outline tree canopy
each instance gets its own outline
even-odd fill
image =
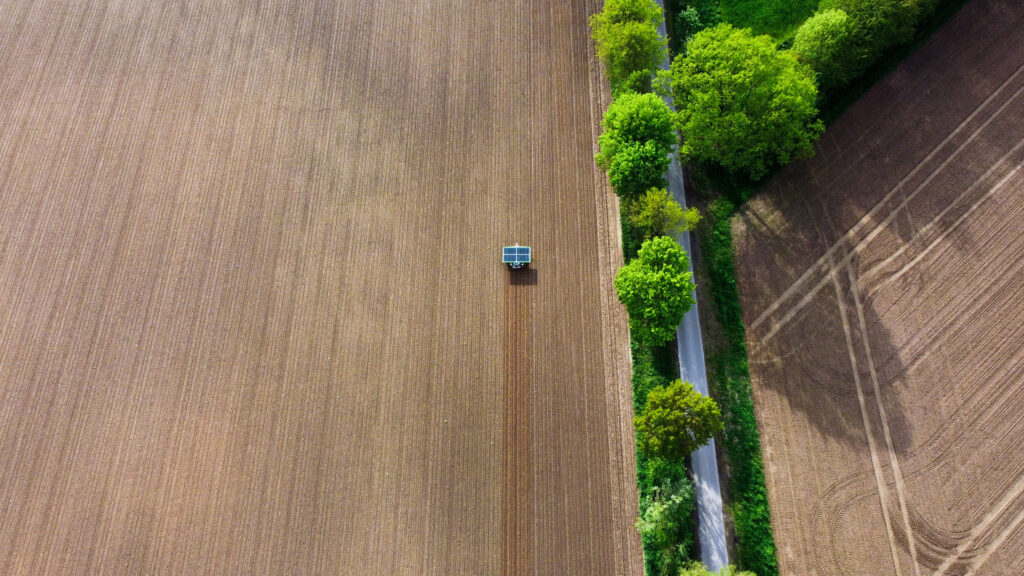
[[[792,51],[804,62],[810,65],[819,75],[819,81],[823,87],[832,87],[842,85],[850,81],[852,71],[839,65],[843,59],[841,52],[847,47],[850,21],[845,11],[838,9],[827,9],[816,14],[804,22],[795,35]]]
[[[694,229],[701,218],[698,211],[692,207],[685,209],[675,201],[665,188],[652,188],[630,205],[629,217],[631,222],[644,233],[644,239],[662,235],[673,235],[677,233]]]
[[[653,389],[648,395],[646,407],[642,413],[634,418],[639,448],[647,455],[673,460],[681,460],[700,447],[723,429],[719,407],[712,399],[696,391],[690,383],[677,380],[667,386]]]
[[[621,145],[617,153],[613,158],[608,170],[609,180],[616,194],[625,199],[632,199],[641,195],[644,191],[654,187],[664,186],[666,182],[664,175],[672,158],[651,141],[642,143],[630,143]]]
[[[696,286],[692,280],[692,273],[688,270],[689,259],[686,253],[673,238],[659,236],[646,241],[642,244],[637,257],[619,270],[614,282],[619,299],[625,305],[629,318],[631,332],[640,340],[652,346],[658,346],[671,341],[684,315],[694,303],[692,293]]]
[[[674,117],[673,110],[656,94],[624,92],[616,96],[602,118],[602,132],[599,138],[600,151],[596,157],[598,165],[607,170],[622,143],[640,143],[651,141],[668,155],[676,141],[676,133],[673,125]]]
[[[595,31],[606,31],[609,26],[626,22],[646,22],[655,27],[659,26],[663,21],[662,11],[658,4],[652,0],[606,0],[601,11],[592,17],[591,24]]]
[[[609,0],[601,11],[591,18],[592,35],[596,43],[598,57],[605,66],[613,91],[637,72],[645,71],[648,76],[654,73],[667,54],[666,40],[658,32],[657,27],[663,20],[661,9],[653,0]]]
[[[817,92],[813,71],[789,52],[777,50],[773,40],[767,36],[752,36],[748,30],[736,29],[726,23],[697,33],[688,41],[686,54],[676,58],[671,67],[671,86],[678,111],[677,122],[683,137],[682,155],[689,160],[716,163],[731,171],[745,174],[754,180],[763,177],[771,167],[787,164],[792,158],[811,156],[814,143],[824,129],[815,107]]]
[[[679,576],[756,576],[753,572],[745,571],[740,571],[733,566],[724,566],[719,572],[715,573],[710,572],[704,565],[699,562],[694,562],[679,572]]]

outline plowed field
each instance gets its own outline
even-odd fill
[[[0,1],[0,574],[295,574],[640,574],[626,323],[609,281],[620,260],[616,204],[593,160],[596,132],[607,95],[589,44],[587,22],[598,1],[510,2],[344,0],[302,2]],[[533,271],[512,277],[500,263],[500,246],[515,242],[535,248]]]
[[[780,174],[742,211],[734,228],[743,307],[781,571],[785,575],[1017,575],[1024,555],[1024,255],[1024,7],[1012,0],[975,0],[833,125],[821,139],[817,156]]]

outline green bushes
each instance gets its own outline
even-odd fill
[[[813,152],[813,143],[824,130],[822,123],[816,119],[817,89],[812,71],[787,51],[779,51],[769,36],[752,36],[750,31],[722,24],[697,34],[687,43],[686,55],[676,57],[671,66],[671,86],[678,112],[677,125],[683,137],[681,154],[687,160],[720,165],[730,171],[745,174],[755,180],[764,176],[771,168],[784,165],[794,158],[810,156]]]
[[[692,207],[685,209],[675,201],[667,190],[663,188],[651,188],[643,196],[630,203],[628,209],[628,218],[633,225],[641,231],[644,240],[663,235],[672,235],[695,228],[700,219],[697,209]]]
[[[841,64],[846,57],[843,52],[849,44],[850,24],[848,15],[842,9],[828,9],[814,15],[801,26],[794,39],[792,50],[803,61],[810,65],[818,74],[819,85],[824,89],[842,85],[850,81],[853,70]]]
[[[651,457],[637,450],[637,468],[640,518],[637,523],[644,549],[646,572],[649,576],[676,576],[680,568],[691,560],[694,547],[692,524],[694,510],[693,487],[688,477],[684,460],[672,461]],[[678,376],[674,346],[650,346],[631,334],[631,350],[633,361],[632,381],[634,414],[643,415],[650,391],[667,385]],[[638,233],[627,220],[623,219],[622,225],[625,239]],[[625,254],[627,261],[635,257],[637,251],[627,248]],[[652,506],[658,509],[651,513]]]
[[[936,4],[936,0],[822,0],[819,13],[806,21],[798,31],[792,50],[817,70],[823,89],[834,90],[840,88],[862,75],[890,49],[909,42],[917,29],[933,12]]]
[[[725,347],[710,356],[708,368],[709,384],[722,412],[724,429],[722,445],[730,467],[731,510],[737,539],[737,563],[741,568],[752,571],[761,576],[772,576],[778,573],[759,438],[751,392],[745,342],[745,330],[742,320],[734,268],[730,221],[736,206],[726,198],[718,198],[711,203],[705,216],[705,224],[700,239],[708,269],[710,294],[715,318],[723,330]]]
[[[657,70],[667,54],[666,40],[658,33],[657,28],[663,20],[661,9],[653,0],[608,0],[601,11],[591,18],[592,35],[596,43],[598,57],[605,66],[613,91],[617,91],[627,81],[634,87],[645,71],[648,78]]]
[[[783,40],[791,35],[796,28],[818,7],[818,0],[721,0],[721,11],[723,20],[739,27],[750,28],[757,34],[768,34],[777,40]]]
[[[680,465],[674,480],[663,476],[661,483],[653,488],[641,501],[641,516],[636,523],[645,551],[648,575],[658,574],[675,576],[680,568],[690,561],[689,555],[693,547],[691,519],[695,504],[695,488]],[[658,461],[658,465],[665,465],[666,461]]]

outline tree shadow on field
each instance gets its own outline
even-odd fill
[[[770,393],[814,428],[818,435],[842,442],[849,448],[867,450],[868,432],[875,447],[904,455],[909,448],[911,424],[906,420],[902,404],[906,370],[893,337],[861,278],[861,258],[822,205],[814,206],[791,193],[789,180],[808,176],[789,169],[775,178],[764,195],[742,208],[737,216],[747,237],[744,241],[748,255],[737,249],[737,273],[743,299],[744,308],[760,313],[776,298],[786,294],[779,308],[759,325],[751,327],[753,318],[747,315],[750,372],[759,396]],[[812,265],[826,255],[822,268]],[[776,415],[761,413],[762,421]],[[765,421],[766,426],[784,425]]]

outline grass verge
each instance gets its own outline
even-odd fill
[[[753,571],[759,576],[774,576],[778,574],[775,543],[772,531],[759,436],[754,411],[746,353],[745,335],[734,268],[732,238],[730,223],[738,204],[726,197],[718,197],[710,202],[705,211],[703,225],[699,229],[700,246],[708,276],[708,284],[705,289],[710,297],[713,315],[722,332],[722,345],[707,355],[710,392],[720,405],[725,427],[721,441],[729,470],[730,512],[734,523],[736,539],[736,563],[740,568]]]

